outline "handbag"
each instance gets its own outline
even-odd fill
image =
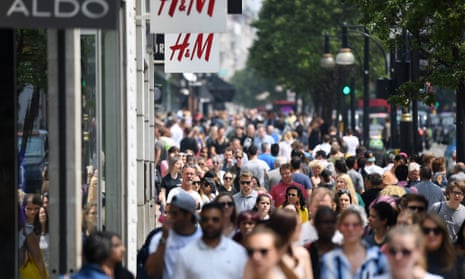
[[[21,266],[20,271],[20,278],[23,279],[42,279],[39,267],[37,265],[33,260],[29,253],[27,253],[27,258],[23,266]],[[48,279],[48,274],[46,271],[46,279]]]

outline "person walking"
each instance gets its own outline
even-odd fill
[[[173,278],[180,279],[197,279],[210,278],[241,279],[242,275],[247,258],[245,249],[234,241],[222,235],[223,225],[223,215],[222,206],[216,202],[212,202],[204,205],[200,216],[200,224],[202,232],[202,237],[194,241],[181,250],[178,254],[176,263],[174,269]]]
[[[175,265],[179,251],[190,243],[201,237],[201,230],[196,227],[197,222],[196,203],[192,196],[184,192],[180,192],[173,197],[163,223],[162,230],[153,236],[150,242],[149,249],[149,256],[145,264],[145,268],[148,275],[152,278],[158,278],[169,279],[173,278],[173,269]]]

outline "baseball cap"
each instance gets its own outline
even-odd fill
[[[375,162],[376,160],[376,159],[372,151],[366,151],[365,154],[365,158],[366,158],[368,162]]]
[[[197,217],[196,208],[196,203],[193,197],[189,194],[185,192],[181,191],[178,193],[172,198],[171,205],[189,212],[191,213],[196,217]]]

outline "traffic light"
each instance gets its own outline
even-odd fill
[[[342,93],[345,95],[349,95],[351,92],[352,91],[350,86],[346,85],[345,85],[342,90]]]

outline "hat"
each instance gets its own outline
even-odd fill
[[[214,178],[210,177],[204,177],[201,179],[207,182],[207,183],[213,186],[217,185],[216,184]]]
[[[365,153],[365,158],[366,158],[368,162],[375,162],[376,160],[375,156],[374,156],[373,152],[369,151],[368,151],[366,152]]]
[[[172,198],[171,205],[177,207],[177,208],[185,210],[191,213],[195,216],[197,217],[196,210],[196,202],[192,196],[185,192],[181,191],[178,193]]]

